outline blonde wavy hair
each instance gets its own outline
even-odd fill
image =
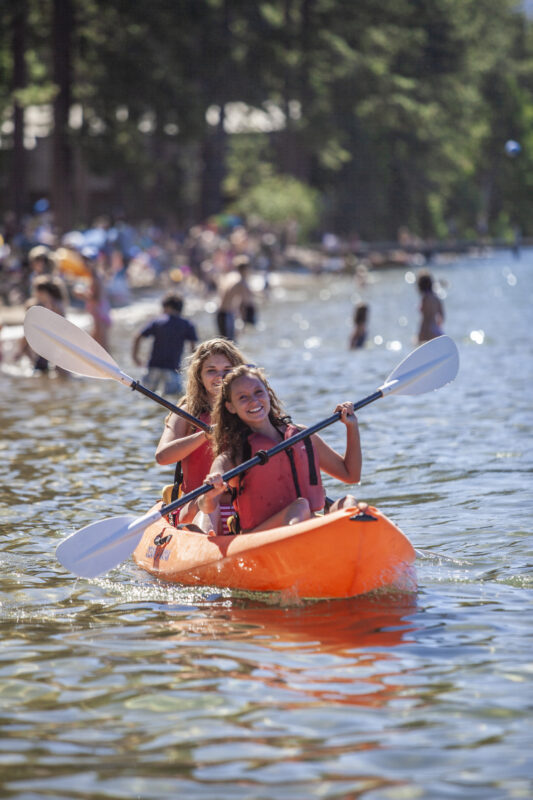
[[[222,338],[213,338],[200,344],[188,359],[186,393],[180,402],[180,406],[186,402],[188,412],[197,418],[200,414],[211,412],[209,397],[202,382],[201,373],[204,362],[209,356],[218,355],[225,356],[233,367],[246,363],[243,355],[232,341]]]
[[[269,396],[270,404],[269,419],[275,427],[284,426],[291,421],[290,417],[284,410],[269,383],[262,369],[245,365],[234,367],[223,379],[221,390],[215,402],[211,418],[213,430],[212,439],[212,448],[216,456],[225,452],[235,465],[243,459],[244,445],[251,430],[235,413],[231,413],[226,407],[226,403],[231,401],[231,392],[233,384],[237,379],[244,376],[257,378],[262,382]]]

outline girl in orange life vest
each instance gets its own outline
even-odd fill
[[[284,451],[269,459],[266,465],[255,466],[242,476],[238,476],[230,482],[235,495],[233,504],[239,515],[242,532],[252,532],[298,522],[309,518],[324,506],[325,498],[320,481],[320,469],[346,483],[357,483],[360,479],[362,460],[358,426],[351,401],[336,406],[346,427],[346,449],[344,458],[315,434],[310,437],[311,447],[302,441],[293,446],[291,455]],[[301,429],[292,425],[261,370],[244,366],[233,369],[225,378],[213,410],[215,460],[204,482],[213,484],[213,489],[198,499],[198,506],[203,513],[210,514],[215,511],[221,494],[226,490],[221,474],[249,458],[261,449],[268,449]],[[333,503],[332,510],[349,505],[358,505],[352,496],[348,495]]]
[[[214,338],[199,345],[190,359],[187,377],[186,393],[180,402],[180,406],[189,413],[210,425],[212,409],[225,374],[234,367],[244,363],[244,357],[233,342],[220,338]],[[177,464],[175,483],[176,496],[180,485],[184,494],[194,490],[203,483],[214,457],[210,442],[205,432],[195,428],[186,420],[172,412],[165,418],[165,426],[155,454],[156,462],[161,465]],[[191,523],[198,511],[197,502],[193,501],[181,508],[178,517],[180,523]],[[226,519],[231,512],[231,505],[224,515]]]

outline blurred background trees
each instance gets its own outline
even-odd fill
[[[0,5],[0,210],[23,215],[41,195],[48,196],[61,229],[68,229],[101,213],[121,214],[183,227],[220,213],[254,214],[270,222],[296,218],[305,236],[321,230],[368,239],[394,239],[402,226],[424,237],[506,235],[516,225],[531,236],[533,211],[533,24],[514,0],[167,0],[6,0]],[[509,155],[504,148],[509,139],[520,143],[521,150]]]

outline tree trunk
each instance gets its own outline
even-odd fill
[[[26,152],[24,146],[24,108],[15,96],[13,111],[14,132],[10,182],[10,194],[12,207],[17,223],[21,220],[27,198],[27,185]],[[26,70],[25,57],[26,35],[27,7],[26,0],[20,0],[14,7],[12,29],[13,79],[13,92],[25,88],[26,84]]]
[[[223,207],[222,186],[225,175],[225,155],[226,145],[225,118],[225,108],[223,104],[220,109],[220,115],[218,123],[214,131],[208,129],[202,147],[202,162],[203,168],[201,185],[200,210],[200,215],[203,220],[221,212]]]
[[[71,40],[73,28],[73,19],[72,0],[54,0],[53,19],[53,72],[57,93],[54,103],[53,162],[52,171],[52,208],[54,212],[56,223],[61,231],[69,230],[73,217],[73,187],[72,156],[68,126],[71,101],[71,86],[72,82],[71,65]]]

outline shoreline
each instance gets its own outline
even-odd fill
[[[508,242],[496,242],[492,241],[475,247],[473,243],[461,243],[464,247],[452,246],[434,248],[433,255],[441,256],[434,261],[427,258],[423,264],[410,257],[415,253],[420,253],[421,247],[395,246],[394,259],[391,255],[392,243],[379,243],[371,245],[361,244],[359,255],[363,252],[368,255],[367,250],[378,255],[381,251],[388,253],[388,259],[384,259],[382,263],[371,263],[366,267],[370,271],[379,272],[384,269],[391,268],[415,269],[424,266],[431,268],[441,267],[446,263],[455,260],[452,256],[465,255],[469,257],[479,257],[480,253],[487,255],[497,249],[507,249],[513,252],[513,244]],[[340,252],[327,254],[317,248],[295,246],[289,249],[288,264],[292,264],[292,268],[270,271],[268,275],[306,274],[310,276],[322,274],[352,274],[335,262],[342,260]],[[0,305],[0,329],[4,327],[23,326],[26,310],[26,304],[17,304],[13,305]],[[134,285],[129,287],[133,298],[143,294],[162,292],[164,287],[153,285]],[[520,249],[528,249],[533,246],[533,239],[523,239],[520,243]],[[318,257],[331,263],[319,267],[317,261]],[[357,274],[355,267],[352,273]]]
[[[0,306],[0,327],[5,326],[14,326],[23,325],[26,309],[24,305],[20,304],[19,305],[7,306]]]

